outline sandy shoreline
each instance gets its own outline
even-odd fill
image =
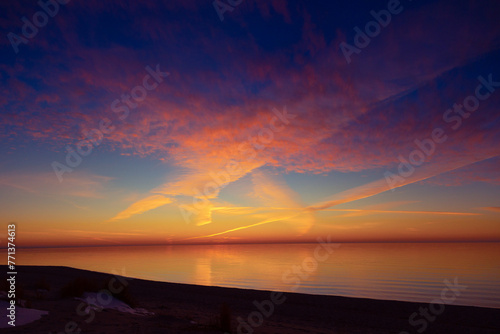
[[[419,316],[420,322],[412,327],[408,318],[421,307],[429,308],[429,304],[300,294],[296,293],[276,293],[265,291],[201,286],[149,281],[137,279],[129,280],[115,278],[110,284],[111,275],[64,267],[18,266],[17,285],[23,287],[25,298],[31,308],[48,311],[49,314],[32,323],[0,331],[15,333],[77,333],[80,328],[82,333],[222,333],[219,322],[221,306],[225,304],[228,310],[222,316],[230,314],[232,333],[399,333],[404,332],[415,333],[423,327],[424,318]],[[444,311],[426,324],[425,333],[500,333],[500,309],[446,305]],[[121,290],[122,284],[127,285],[135,308],[147,310],[147,315],[124,313],[114,309],[95,310],[93,319],[84,311],[86,303],[71,297],[61,298],[61,289],[79,277],[91,282],[97,282],[101,289],[106,286],[102,295],[104,300],[106,293]],[[51,287],[48,293],[36,285],[43,280]]]

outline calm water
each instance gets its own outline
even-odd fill
[[[324,259],[318,262],[316,267],[312,261],[317,244],[257,245],[169,246],[146,246],[50,249],[18,249],[16,264],[35,265],[59,265],[110,273],[117,271],[127,276],[153,280],[204,285],[302,292],[306,293],[393,300],[428,302],[439,297],[445,285],[443,281],[458,279],[458,283],[467,287],[457,299],[454,304],[500,308],[500,243],[457,243],[453,244],[340,244],[327,258],[324,252],[317,253]],[[304,263],[307,269],[297,274],[293,273],[293,266],[299,266]]]

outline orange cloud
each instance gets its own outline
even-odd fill
[[[126,219],[134,215],[140,214],[149,211],[167,204],[172,202],[172,199],[166,197],[161,195],[153,195],[138,201],[134,203],[126,209],[118,214],[114,217],[109,220],[109,222]]]
[[[497,213],[500,213],[500,207],[482,207],[481,209]]]

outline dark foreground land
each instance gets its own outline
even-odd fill
[[[230,319],[232,333],[270,333],[283,334],[306,333],[416,333],[427,323],[427,328],[422,333],[500,333],[500,309],[493,309],[446,305],[444,311],[430,322],[420,315],[413,320],[420,321],[413,327],[409,322],[409,317],[421,307],[428,308],[430,304],[424,304],[290,293],[275,296],[268,291],[249,290],[167,283],[142,280],[113,280],[109,286],[110,275],[65,267],[19,266],[16,285],[23,290],[24,298],[32,309],[49,310],[49,314],[32,323],[7,329],[0,329],[0,332],[19,333],[189,333],[223,333],[222,327]],[[86,289],[89,282],[94,282],[101,290],[104,286],[116,292],[124,281],[129,290],[121,293],[121,298],[134,306],[154,313],[154,315],[136,315],[109,309],[96,312],[93,320],[83,312],[82,302],[72,297],[63,297],[61,291],[78,290],[73,284],[76,278]],[[264,301],[264,307],[260,312],[254,301],[260,304]],[[241,326],[238,318],[251,324]],[[227,305],[221,313],[221,307]]]

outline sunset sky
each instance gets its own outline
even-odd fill
[[[329,234],[334,241],[500,241],[500,4],[496,1],[401,1],[389,20],[361,47],[356,47],[356,35],[382,11],[388,12],[391,1],[326,1],[246,0],[219,15],[211,0],[153,1],[72,1],[62,5],[34,32],[22,26],[43,19],[38,1],[5,1],[0,4],[1,53],[0,60],[0,212],[3,225],[16,221],[18,246],[49,246],[237,242],[307,242]],[[357,49],[346,58],[344,45]]]

